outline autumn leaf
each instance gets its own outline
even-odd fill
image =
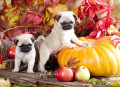
[[[34,0],[23,0],[23,4],[28,7],[31,8],[33,8]]]
[[[22,14],[23,9],[24,10],[21,6],[17,6],[15,7],[11,9],[10,8],[9,15],[10,13],[9,18],[11,18],[15,16],[19,16],[17,15]]]
[[[39,15],[34,14],[36,13],[29,12],[28,13],[22,16],[21,19],[21,23],[30,24],[35,25],[39,25],[42,21],[42,17]]]
[[[22,4],[23,5],[21,5],[24,10],[23,9],[24,13],[30,12],[31,9],[28,7]]]
[[[1,38],[0,39],[1,43],[8,44],[7,41]]]
[[[12,0],[11,4],[13,8],[14,7],[19,6],[22,4],[24,4],[24,0]]]
[[[2,41],[0,39],[0,45],[2,45]]]
[[[8,21],[8,14],[10,8],[11,8],[10,4],[8,7],[6,1],[4,0],[2,0],[0,4],[0,9],[1,7],[0,11],[0,15],[1,21],[5,23],[6,22]]]
[[[44,3],[44,1],[42,0],[33,0],[34,2],[34,6],[40,5]]]
[[[60,0],[52,0],[52,1],[54,5],[58,5]]]
[[[33,20],[33,25],[39,25],[42,21],[42,17],[38,15],[36,15]]]
[[[60,0],[60,4],[66,4],[71,0]]]
[[[120,37],[116,35],[113,35],[110,40],[111,41],[115,42],[114,43],[115,48],[116,47],[118,43],[119,45],[120,41]]]
[[[69,10],[68,9],[67,6],[62,4],[58,4],[58,5],[53,8],[54,7],[49,7],[47,8],[49,12],[53,14],[53,18],[58,12],[65,11]]]
[[[11,4],[11,0],[6,0],[7,5],[10,5]]]
[[[45,22],[50,20],[50,16],[47,10],[45,12],[45,16],[43,20],[44,25],[45,23]]]
[[[10,19],[8,25],[9,23],[9,27],[15,26],[17,23],[14,23],[20,18],[18,16],[14,16],[14,17]]]
[[[77,17],[78,17],[78,11],[79,5],[77,8],[73,9],[72,10]]]
[[[52,5],[52,4],[51,0],[44,0],[44,5],[49,5],[47,4],[51,5]]]
[[[11,85],[9,79],[5,80],[2,78],[0,80],[0,87],[11,87]]]
[[[74,58],[70,58],[68,61],[68,66],[73,69],[77,68],[76,67],[76,64],[80,62],[77,58],[78,57],[72,57]]]
[[[56,19],[52,18],[46,23],[49,25],[54,25],[55,24],[55,20]]]

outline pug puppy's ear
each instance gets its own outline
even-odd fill
[[[14,43],[16,46],[19,41],[16,37],[14,40]]]
[[[55,17],[55,18],[58,22],[59,20],[61,17],[62,16],[58,13]]]
[[[35,38],[31,33],[31,39],[34,44]]]
[[[74,19],[77,20],[77,18],[75,14],[73,14]]]

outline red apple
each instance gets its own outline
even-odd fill
[[[56,73],[56,78],[60,81],[66,81],[64,82],[72,81],[73,77],[73,72],[70,68],[66,67],[62,67],[58,69]]]
[[[13,59],[15,58],[15,54],[16,46],[10,46],[8,49],[7,54],[8,58]]]
[[[89,80],[90,76],[90,73],[88,69],[84,66],[79,66],[81,67],[76,68],[74,72],[75,78],[75,80],[81,81],[82,80],[86,80],[84,81]]]

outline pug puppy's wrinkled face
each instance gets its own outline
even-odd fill
[[[73,12],[69,11],[65,12],[59,12],[55,17],[56,21],[57,20],[56,24],[58,24],[56,25],[60,27],[60,29],[66,30],[70,30],[74,28],[75,20],[77,20],[77,18]]]
[[[31,51],[33,46],[34,38],[34,36],[30,34],[23,34],[18,36],[17,36],[15,40],[14,41],[15,44],[18,48],[20,52],[26,53]]]

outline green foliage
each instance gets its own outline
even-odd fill
[[[13,87],[24,87],[26,86],[22,86],[20,85],[14,84]]]
[[[105,85],[107,81],[104,79],[100,79],[92,78],[87,81],[87,82],[92,84],[95,85],[96,84],[101,85]]]

